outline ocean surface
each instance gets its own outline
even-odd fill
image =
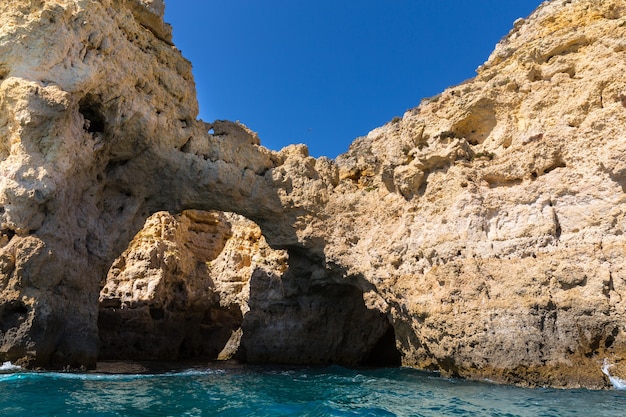
[[[25,372],[8,364],[0,365],[0,416],[55,416],[70,415],[95,416],[395,416],[623,416],[626,409],[626,391],[559,390],[555,389],[526,389],[481,382],[473,382],[441,378],[437,375],[405,368],[383,369],[348,369],[340,367],[300,368],[249,366],[226,364],[203,366],[196,365],[176,370],[146,368],[140,364],[128,364],[121,371],[119,365],[87,373]]]

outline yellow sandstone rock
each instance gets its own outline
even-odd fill
[[[93,366],[101,344],[101,357],[165,358],[234,356],[250,362],[402,364],[469,378],[483,378],[530,386],[609,387],[602,368],[606,357],[614,375],[625,377],[626,341],[625,319],[626,105],[626,0],[554,0],[543,4],[529,18],[517,21],[473,79],[448,89],[353,143],[349,150],[335,160],[311,158],[303,145],[294,145],[275,153],[262,147],[256,134],[237,122],[199,122],[190,65],[171,44],[160,1],[118,0],[62,0],[33,2],[20,0],[0,5],[0,358],[34,366]],[[241,217],[208,211],[235,212],[255,222],[259,228]]]

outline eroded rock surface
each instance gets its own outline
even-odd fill
[[[164,212],[156,213],[148,219],[144,228],[135,237],[126,251],[113,264],[101,291],[99,317],[100,359],[175,359],[231,357],[235,352],[224,351],[229,339],[240,337],[243,316],[248,312],[249,282],[252,274],[281,276],[287,267],[285,251],[272,250],[265,241],[258,226],[245,218],[233,214],[188,210],[177,216]]]
[[[86,0],[16,1],[0,6],[0,358],[34,366],[93,366],[98,354],[98,321],[103,355],[158,358],[238,356],[246,360],[300,363],[365,363],[399,354],[404,364],[460,376],[531,385],[606,387],[609,382],[600,370],[605,357],[619,369],[626,357],[624,243],[626,200],[626,94],[625,69],[626,0],[556,0],[542,5],[530,18],[517,21],[473,80],[451,88],[355,142],[337,161],[309,157],[305,146],[295,145],[274,153],[260,146],[258,137],[243,125],[227,122],[199,122],[190,65],[171,44],[169,27],[163,24],[161,1]],[[236,212],[257,223],[272,251],[264,245],[259,231],[247,239],[232,216],[187,209]]]

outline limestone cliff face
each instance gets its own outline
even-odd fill
[[[15,1],[0,7],[0,358],[34,366],[92,366],[98,357],[152,358],[235,357],[252,362],[404,364],[460,376],[531,385],[603,387],[608,383],[601,371],[603,358],[618,364],[626,358],[624,241],[626,202],[626,94],[625,69],[626,0],[556,0],[544,4],[526,20],[518,20],[474,79],[451,88],[355,142],[337,161],[309,158],[305,146],[295,145],[274,153],[260,146],[258,137],[243,125],[226,122],[198,122],[190,65],[171,44],[169,27],[162,23],[162,2],[139,0]],[[203,210],[233,211],[255,222],[260,228],[237,216]]]
[[[535,384],[602,386],[602,377],[598,372],[603,357],[618,360],[624,356],[624,185],[624,126],[626,121],[623,46],[626,1],[554,1],[541,6],[527,21],[519,21],[472,80],[451,88],[353,144],[348,153],[338,158],[342,193],[333,193],[335,228],[348,220],[354,230],[351,245],[341,244],[342,235],[331,233],[326,253],[373,283],[388,306],[405,363],[442,370],[449,374]],[[339,195],[355,195],[352,201]]]
[[[196,120],[198,110],[190,65],[171,44],[169,27],[162,23],[163,2],[138,0],[86,1],[8,1],[0,5],[0,245],[0,289],[3,302],[0,312],[0,356],[34,366],[94,365],[98,350],[97,320],[99,285],[115,257],[121,253],[149,215],[160,210],[179,212],[186,208],[229,209],[259,220],[280,218],[282,207],[271,179],[263,175],[281,161],[281,157],[257,146],[258,138],[240,126],[223,122],[210,126]],[[276,223],[283,229],[294,221],[288,218]],[[290,231],[283,239],[297,241]]]

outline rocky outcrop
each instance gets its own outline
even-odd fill
[[[286,268],[286,253],[269,248],[262,237],[260,230],[254,223],[239,216],[216,212],[204,212],[191,210],[175,216],[163,211],[152,215],[124,253],[113,263],[101,292],[99,316],[100,359],[150,359],[225,358],[232,357],[235,351],[224,350],[232,336],[235,341],[241,337],[240,330],[243,316],[248,312],[249,282],[251,274],[280,275]]]
[[[527,20],[518,20],[473,80],[451,88],[357,141],[336,160],[309,157],[305,146],[295,145],[274,153],[260,146],[258,137],[243,125],[226,122],[198,122],[190,65],[171,44],[169,28],[162,23],[162,3],[136,0],[41,0],[0,5],[0,358],[32,366],[92,366],[98,356],[134,358],[236,357],[253,362],[384,364],[401,363],[461,377],[484,378],[527,385],[606,387],[609,383],[600,368],[607,357],[617,376],[626,357],[624,247],[626,85],[623,80],[626,26],[626,1],[556,0],[544,4]],[[238,217],[204,210],[236,212],[255,222],[260,228]]]
[[[624,353],[623,278],[623,182],[616,166],[625,158],[621,151],[626,113],[622,101],[622,30],[626,7],[625,2],[554,1],[544,5],[526,21],[519,21],[472,80],[451,88],[354,143],[347,154],[339,157],[340,176],[352,182],[350,189],[361,198],[336,200],[340,217],[353,219],[354,245],[340,245],[339,236],[327,245],[342,261],[374,283],[389,306],[404,362],[454,375],[480,377],[526,384],[601,386],[605,383],[598,371],[604,357],[621,359]],[[375,220],[351,213],[355,211],[378,213]]]

